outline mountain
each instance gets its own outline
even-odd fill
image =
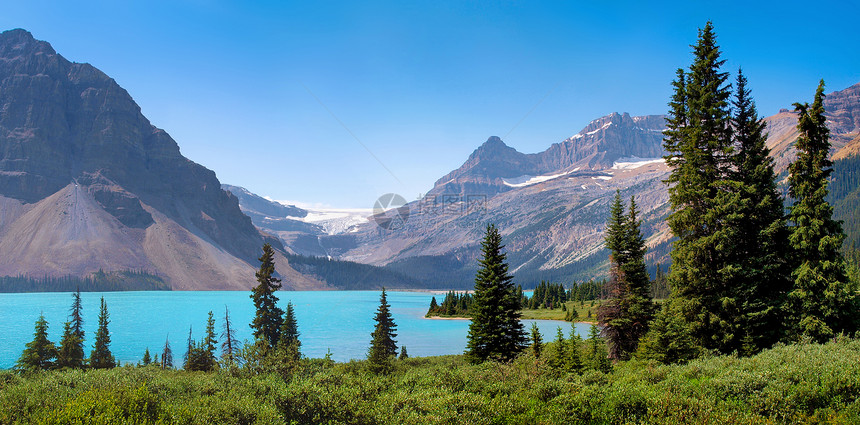
[[[456,288],[470,288],[477,265],[481,238],[486,222],[498,225],[504,238],[511,268],[520,284],[529,287],[544,279],[567,283],[576,280],[605,277],[607,270],[607,253],[603,245],[603,229],[611,200],[618,189],[625,198],[635,196],[640,210],[649,252],[646,259],[652,270],[659,264],[668,264],[671,234],[663,219],[669,213],[667,188],[663,182],[670,171],[661,158],[664,117],[659,115],[633,117],[628,114],[613,113],[591,122],[577,134],[538,153],[523,154],[508,146],[499,137],[491,137],[471,154],[462,166],[439,179],[432,190],[422,200],[408,204],[409,218],[401,227],[381,228],[372,220],[349,235],[340,235],[343,245],[353,247],[342,252],[338,258],[378,265],[421,279],[428,285],[443,283]],[[860,225],[855,217],[860,216],[860,192],[856,178],[860,171],[860,90],[858,84],[843,90],[830,93],[825,100],[835,162],[832,201],[836,207],[837,218],[845,220],[850,240],[857,241]],[[784,180],[788,165],[795,157],[793,144],[797,137],[797,115],[783,109],[778,114],[765,118],[769,134],[768,144],[778,172]]]
[[[237,198],[223,189],[214,172],[183,157],[176,142],[163,130],[156,128],[145,118],[131,96],[111,78],[87,63],[72,63],[56,53],[49,43],[37,40],[26,30],[17,29],[0,33],[0,276],[86,276],[99,271],[140,271],[160,276],[174,289],[246,289],[254,285],[254,269],[264,238],[240,210]],[[327,288],[324,283],[291,270],[285,257],[280,256],[278,268],[290,288]]]

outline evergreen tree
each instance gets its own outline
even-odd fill
[[[772,346],[782,335],[782,306],[789,288],[788,231],[784,217],[784,203],[777,186],[773,163],[766,143],[765,122],[759,117],[744,75],[740,69],[737,76],[732,123],[735,153],[732,158],[734,173],[731,177],[738,200],[726,206],[735,209],[734,220],[727,224],[736,229],[734,240],[734,279],[730,288],[734,299],[738,300],[738,316],[734,326],[737,330],[733,346],[738,349],[738,335],[748,341],[748,348],[741,350],[745,355]]]
[[[273,293],[281,288],[280,279],[274,277],[275,270],[274,263],[274,250],[267,242],[263,247],[263,253],[259,260],[261,264],[260,268],[255,275],[259,284],[253,288],[251,297],[254,303],[256,314],[251,324],[256,342],[262,349],[266,350],[276,347],[278,341],[283,312],[277,305],[278,297]]]
[[[404,360],[408,358],[408,354],[405,346],[401,346],[399,358],[399,360]]]
[[[193,339],[192,330],[193,326],[190,324],[187,340],[186,350],[183,359],[183,368],[187,370],[191,370],[193,365],[195,361],[195,357],[197,353],[195,353],[195,342]]]
[[[229,309],[225,305],[225,313],[223,326],[223,330],[221,336],[223,338],[222,347],[222,359],[228,366],[235,364],[236,358],[235,353],[239,346],[239,342],[235,335],[229,315]]]
[[[215,335],[215,323],[212,310],[208,314],[207,323],[205,331],[205,338],[201,343],[204,349],[203,353],[203,362],[204,370],[210,371],[216,369],[218,365],[215,353],[218,341]]]
[[[73,303],[70,311],[69,320],[64,325],[64,331],[61,340],[57,360],[57,367],[62,368],[82,368],[84,364],[84,337],[81,300],[79,289],[73,294]]]
[[[471,362],[478,362],[490,359],[497,360],[510,360],[523,350],[526,344],[526,334],[520,319],[520,299],[513,283],[513,276],[509,275],[506,254],[502,252],[501,235],[493,224],[487,226],[485,237],[482,243],[482,253],[481,266],[476,275],[472,307],[473,315],[469,328],[466,356]]]
[[[839,251],[845,236],[840,223],[832,218],[833,208],[825,199],[828,192],[828,178],[832,170],[832,162],[827,158],[830,149],[829,134],[824,113],[824,80],[819,85],[812,105],[795,103],[795,111],[799,113],[798,128],[800,135],[796,143],[797,158],[789,167],[789,195],[796,200],[790,209],[790,219],[793,225],[789,240],[796,259],[796,267],[792,274],[794,284],[788,296],[788,305],[790,337],[808,336],[817,341],[821,342],[840,332],[854,333],[857,329],[857,295],[848,280],[844,259]]]
[[[600,331],[596,325],[592,324],[589,331],[588,341],[589,347],[589,354],[588,363],[590,368],[606,373],[611,370],[611,366],[606,348],[606,345],[604,341],[600,336]]]
[[[658,312],[647,333],[641,341],[637,353],[637,357],[645,359],[655,360],[665,364],[684,363],[698,356],[701,350],[693,337],[689,324],[682,315],[682,308],[678,305],[686,300],[675,298],[671,298],[663,304],[663,308]]]
[[[390,313],[390,306],[387,302],[387,297],[384,287],[380,297],[380,305],[374,318],[376,323],[375,328],[371,335],[372,339],[368,355],[368,360],[372,370],[376,373],[388,373],[391,369],[391,360],[396,354],[397,347],[394,339],[397,335],[394,331],[396,330],[396,326]]]
[[[533,322],[531,329],[531,347],[532,353],[535,358],[539,358],[543,347],[542,338],[536,323]]]
[[[557,334],[553,346],[552,356],[549,361],[549,365],[554,369],[559,370],[566,370],[568,361],[567,346],[562,328],[559,326],[557,329]]]
[[[142,361],[143,366],[146,366],[151,364],[152,363],[152,359],[149,351],[147,346]]]
[[[89,363],[91,367],[96,369],[107,368],[112,368],[116,366],[115,360],[110,350],[111,339],[108,328],[109,320],[109,314],[103,296],[100,301],[100,312],[98,318],[98,326],[92,351],[91,351]]]
[[[172,350],[169,343],[169,334],[166,339],[161,358],[161,365],[162,369],[168,369],[173,368],[173,359]]]
[[[618,190],[610,210],[610,216],[606,229],[606,246],[610,249],[611,271],[611,278],[607,286],[608,294],[607,300],[599,307],[597,316],[609,341],[610,347],[610,357],[614,359],[625,359],[636,350],[640,338],[646,333],[655,308],[650,295],[651,284],[644,260],[645,248],[644,239],[641,234],[635,201],[631,196],[629,212],[626,216]]]
[[[54,361],[58,354],[57,349],[53,343],[48,338],[47,332],[48,328],[48,323],[45,319],[44,315],[41,313],[35,324],[34,339],[25,345],[25,349],[18,361],[16,367],[27,371],[46,370],[52,369],[55,365]]]
[[[580,336],[576,333],[573,324],[571,327],[570,337],[568,340],[566,350],[567,357],[565,363],[566,371],[570,373],[581,373],[584,368],[584,363],[582,357],[581,349],[582,341]]]
[[[278,345],[279,349],[286,355],[288,360],[293,361],[299,360],[301,356],[299,349],[301,343],[298,338],[300,334],[298,330],[297,321],[292,303],[289,301],[287,307],[280,331],[280,339]]]
[[[730,86],[726,84],[728,74],[719,70],[723,63],[712,25],[709,21],[699,32],[698,42],[693,47],[694,60],[688,72],[678,71],[678,80],[672,83],[676,91],[671,100],[664,145],[667,151],[666,162],[673,169],[668,179],[671,211],[667,221],[676,238],[671,254],[673,262],[669,278],[674,296],[686,300],[681,304],[683,317],[690,325],[695,339],[705,347],[729,353],[737,348],[740,310],[740,301],[734,287],[738,281],[737,250],[738,228],[727,224],[744,219],[738,214],[736,185],[728,180],[733,176],[731,119],[729,104]]]

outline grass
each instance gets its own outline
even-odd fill
[[[560,308],[548,309],[544,308],[536,309],[525,309],[521,310],[522,318],[525,319],[548,320],[566,320],[569,311],[575,309],[577,314],[576,322],[592,323],[596,323],[596,318],[597,310],[602,302],[601,300],[580,302],[570,301],[565,303],[567,312]]]
[[[111,370],[57,371],[26,375],[0,371],[0,423],[70,424],[75,423],[203,424],[220,423],[247,424],[484,424],[649,423],[654,424],[859,423],[860,415],[860,341],[847,339],[825,344],[802,344],[777,347],[750,358],[723,356],[700,359],[685,365],[666,366],[638,361],[617,364],[609,374],[591,370],[578,374],[561,373],[547,365],[550,347],[539,360],[527,354],[510,363],[467,364],[460,355],[410,359],[395,362],[395,372],[382,377],[369,373],[364,362],[335,363],[322,360],[305,360],[290,375],[256,374],[241,370],[210,372],[163,371],[156,368],[123,367]]]

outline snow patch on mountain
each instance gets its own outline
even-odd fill
[[[535,176],[529,175],[525,175],[513,178],[502,178],[503,182],[506,186],[518,188],[527,186],[543,182],[550,180],[569,174],[569,172],[558,173],[560,174]]]
[[[660,163],[664,162],[664,158],[645,158],[632,157],[628,158],[622,158],[615,162],[612,169],[635,169],[646,165]]]

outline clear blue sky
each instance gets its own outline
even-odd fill
[[[0,29],[24,28],[51,45],[69,60],[94,64],[128,90],[154,125],[169,131],[187,157],[214,170],[222,182],[244,186],[262,196],[342,207],[370,208],[378,195],[394,191],[411,200],[430,189],[435,180],[458,166],[489,136],[495,135],[522,152],[537,152],[576,133],[591,120],[614,111],[637,115],[665,113],[675,68],[688,66],[698,27],[713,19],[728,71],[743,66],[761,112],[767,116],[796,101],[810,101],[819,78],[825,78],[830,92],[860,82],[860,6],[856,0],[829,2],[753,2],[722,3],[691,1],[673,3],[606,1],[534,2],[413,1],[403,2],[171,1],[29,1],[3,2]]]

